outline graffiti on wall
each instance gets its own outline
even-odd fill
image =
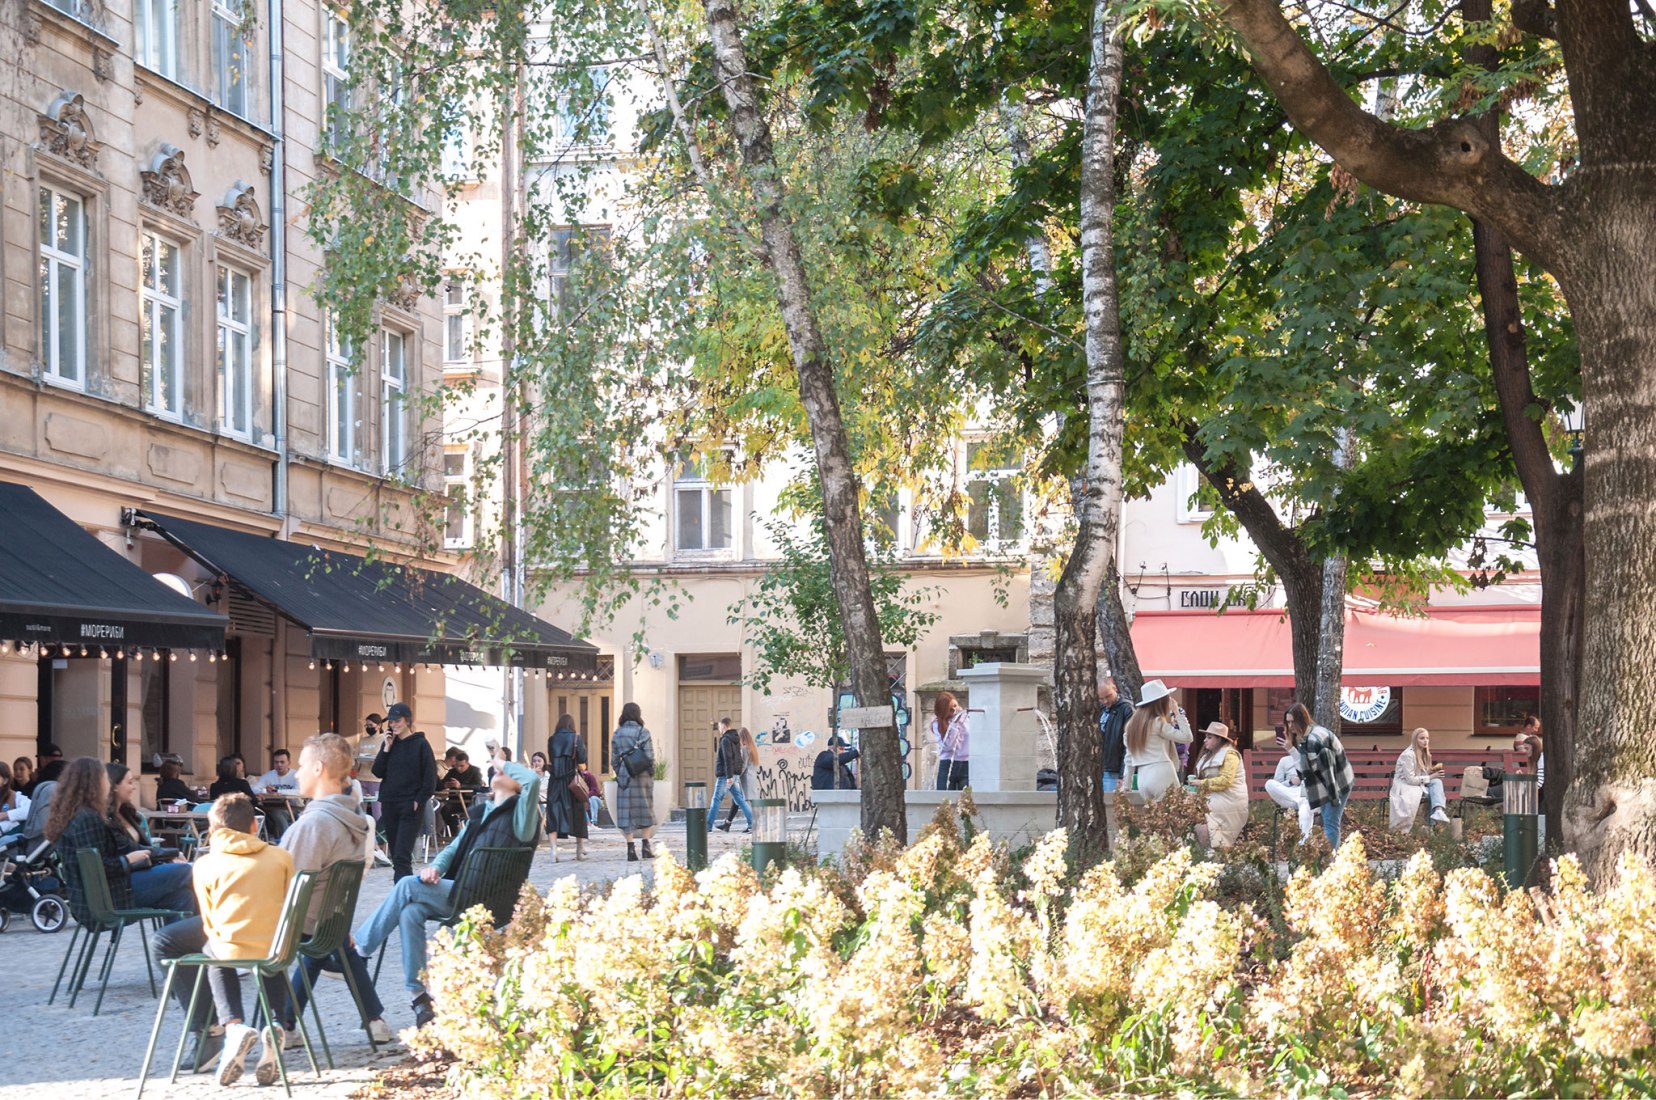
[[[803,756],[779,755],[775,759],[761,762],[755,770],[760,798],[786,800],[789,812],[806,812],[812,808],[811,787],[811,762]]]

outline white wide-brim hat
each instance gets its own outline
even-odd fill
[[[1138,705],[1143,706],[1171,695],[1173,690],[1166,686],[1159,678],[1144,682],[1141,689],[1141,698]]]

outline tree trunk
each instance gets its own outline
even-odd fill
[[[1322,563],[1319,590],[1319,606],[1317,618],[1317,653],[1311,697],[1300,697],[1309,708],[1315,721],[1338,734],[1340,730],[1339,702],[1343,667],[1343,642],[1346,619],[1345,597],[1347,581],[1347,559],[1332,555]]]
[[[1122,46],[1109,0],[1094,0],[1080,180],[1080,224],[1089,424],[1087,466],[1078,500],[1078,538],[1055,590],[1055,686],[1060,824],[1068,830],[1073,851],[1085,865],[1103,855],[1108,841],[1101,783],[1103,763],[1098,721],[1096,632],[1098,599],[1115,561],[1122,486],[1124,378],[1112,226],[1115,201],[1114,138],[1122,68]]]
[[[1107,666],[1120,694],[1136,702],[1141,694],[1143,675],[1130,634],[1130,623],[1121,597],[1122,583],[1117,563],[1112,558],[1097,604],[1098,636],[1103,647]]]
[[[879,624],[872,597],[855,472],[826,348],[817,322],[799,244],[784,203],[784,195],[769,128],[761,113],[757,89],[749,70],[734,0],[704,0],[715,71],[724,93],[759,221],[765,255],[776,277],[778,298],[813,442],[822,495],[832,583],[843,622],[852,690],[860,706],[890,706],[890,687]],[[906,807],[897,729],[891,725],[861,730],[862,774],[861,825],[871,841],[887,830],[906,844]]]

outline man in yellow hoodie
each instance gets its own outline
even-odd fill
[[[196,862],[193,882],[206,938],[206,953],[220,959],[263,958],[270,954],[284,899],[295,872],[292,855],[257,838],[253,802],[242,793],[219,797],[209,813],[211,851]],[[231,1085],[241,1076],[245,1059],[256,1041],[263,1041],[254,1075],[260,1085],[271,1085],[278,1077],[277,1063],[283,1043],[282,1029],[272,1021],[286,1017],[286,986],[280,974],[262,979],[273,1018],[260,1033],[244,1022],[240,973],[217,967],[208,971],[208,979],[225,1042],[216,1076],[221,1085]]]

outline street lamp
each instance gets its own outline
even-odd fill
[[[780,799],[757,799],[751,803],[754,814],[754,842],[752,846],[752,862],[756,871],[763,875],[768,865],[774,862],[779,868],[786,863],[787,801]]]
[[[707,865],[708,818],[707,787],[704,781],[685,782],[686,862],[691,870],[703,870]]]
[[[1572,401],[1554,409],[1561,428],[1570,438],[1569,452],[1573,468],[1580,460],[1582,453],[1582,439],[1585,427],[1585,410],[1582,402]]]

